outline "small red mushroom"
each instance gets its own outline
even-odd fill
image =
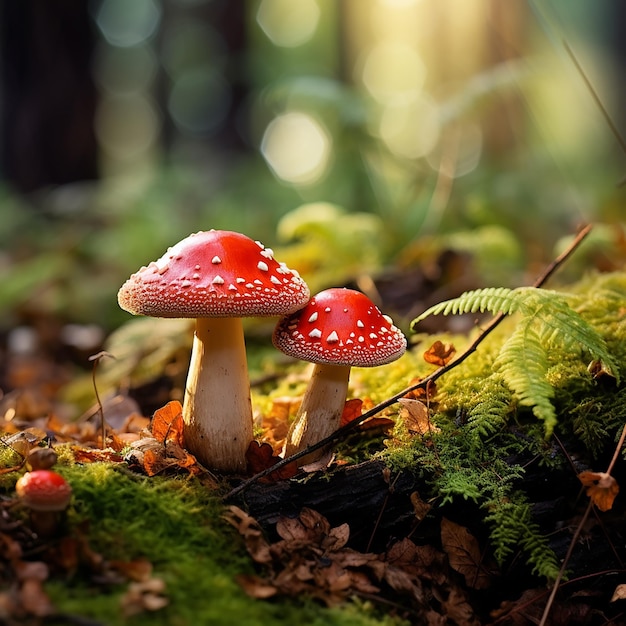
[[[41,537],[50,537],[57,531],[61,514],[68,507],[72,493],[71,487],[63,477],[52,470],[41,469],[25,473],[17,481],[15,487],[17,495],[21,503],[30,509],[31,523],[34,531]]]
[[[133,314],[160,317],[196,318],[196,328],[185,392],[183,410],[185,444],[202,464],[217,471],[237,473],[246,469],[245,453],[253,435],[253,424],[242,317],[282,315],[290,313],[304,305],[310,297],[308,287],[296,272],[275,260],[271,249],[241,234],[229,231],[211,230],[190,235],[171,248],[158,260],[141,269],[130,277],[119,290],[118,301],[121,307]]]
[[[394,361],[405,352],[407,344],[405,336],[365,295],[357,291],[341,288],[332,288],[319,293],[302,309],[281,319],[274,331],[273,342],[278,349],[291,356],[315,363],[313,373],[296,417],[288,433],[284,451],[287,456],[303,450],[328,436],[338,428],[347,394],[351,366],[370,367],[382,365]],[[304,457],[298,461],[299,465],[305,465],[320,459],[325,454],[323,449]]]

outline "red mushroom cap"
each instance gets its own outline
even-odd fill
[[[276,347],[290,356],[316,363],[369,367],[382,365],[394,361],[405,352],[407,344],[404,334],[361,292],[343,288],[332,288],[319,293],[302,309],[282,319],[275,328],[272,341]]]
[[[34,511],[62,511],[67,507],[71,499],[72,489],[65,479],[56,472],[49,470],[37,470],[26,473],[18,479],[15,486],[16,492],[20,500],[29,508]]]
[[[124,284],[117,293],[120,307],[133,314],[160,317],[237,317],[283,315],[296,310],[307,302],[310,296],[307,285],[297,273],[274,259],[272,250],[242,234],[230,231],[210,230],[192,234],[170,248],[161,258],[136,272]]]

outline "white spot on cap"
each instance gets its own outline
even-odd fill
[[[237,291],[237,287],[234,284],[230,283],[228,289],[231,291]]]
[[[364,324],[361,320],[357,320],[357,324],[356,322],[357,327],[362,328],[366,327],[365,326]]]
[[[307,333],[310,338],[321,338],[322,334],[321,330],[320,330],[316,328]]]
[[[181,287],[186,288],[191,286],[191,281],[187,280],[183,280],[181,284]]]
[[[273,284],[280,285],[281,285],[281,281],[275,276],[273,274],[270,278],[270,280]]]
[[[339,338],[336,331],[332,331],[328,336],[327,338],[327,342],[332,343],[339,341]]]
[[[256,240],[255,239],[255,243],[263,250],[265,247],[260,241]]]
[[[266,248],[260,252],[261,256],[266,257],[264,258],[272,259],[273,257],[273,250],[270,248]]]
[[[376,333],[370,333],[369,336],[371,339],[377,339],[377,337],[378,337]]]
[[[221,276],[217,275],[213,278],[212,283],[213,284],[219,285],[224,284],[225,281],[224,280]]]
[[[325,310],[326,313],[330,313],[331,311],[331,307],[326,307]]]
[[[245,278],[239,277],[235,279],[238,284],[242,284],[246,282]]]
[[[258,269],[262,271],[268,271],[269,267],[268,266],[265,262],[261,261],[259,261],[257,265]]]
[[[393,322],[392,318],[387,315],[383,315],[383,317],[389,324],[393,324]]]
[[[213,257],[211,261],[213,265],[214,264],[219,264],[222,262],[220,257],[216,255],[216,256]]]
[[[308,318],[308,322],[312,323],[316,321],[318,318],[318,314],[319,313],[315,312]]]

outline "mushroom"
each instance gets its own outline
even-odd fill
[[[119,290],[118,300],[120,307],[133,314],[172,318],[196,318],[196,326],[183,404],[183,416],[185,445],[204,466],[220,472],[236,473],[246,469],[245,453],[253,435],[253,424],[242,317],[282,315],[293,312],[305,304],[310,296],[308,287],[296,272],[275,260],[272,250],[242,234],[230,231],[210,230],[192,234],[173,246],[158,260],[134,273]]]
[[[20,502],[30,509],[30,516],[33,529],[41,538],[50,537],[57,531],[61,514],[68,507],[71,497],[72,491],[71,487],[63,477],[52,470],[41,469],[24,473],[16,482],[15,489]]]
[[[304,308],[280,320],[273,333],[273,343],[280,350],[290,356],[315,363],[312,376],[295,419],[288,432],[284,452],[286,456],[299,452],[327,437],[338,428],[346,399],[351,366],[369,367],[378,366],[394,361],[405,352],[407,344],[405,336],[365,295],[357,291],[343,288],[331,288],[323,291],[314,296]],[[298,460],[300,466],[319,460],[326,452],[322,449]]]

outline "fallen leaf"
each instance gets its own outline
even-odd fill
[[[340,421],[340,427],[342,427],[353,421],[355,419],[361,416],[363,404],[363,400],[359,398],[353,398],[346,401],[343,409]]]
[[[119,463],[123,461],[124,457],[119,452],[108,449],[85,448],[80,446],[72,446],[72,452],[76,463],[81,463],[83,464],[97,462],[108,462]]]
[[[468,529],[445,518],[442,518],[441,529],[442,546],[447,555],[452,568],[463,575],[468,586],[474,589],[484,589],[490,586],[492,577],[490,572],[483,563],[483,555],[477,540]]]
[[[587,494],[599,510],[604,512],[611,509],[616,496],[619,492],[619,486],[616,480],[609,474],[602,472],[598,472],[584,471],[577,476],[586,489]]]
[[[443,601],[443,608],[447,617],[455,624],[465,626],[480,626],[480,622],[468,601],[466,594],[456,587],[452,587],[446,600]]]
[[[183,448],[185,447],[184,442],[183,429],[182,404],[178,401],[174,400],[169,402],[154,413],[151,423],[151,428],[152,434],[156,440],[162,443],[169,441],[174,441]]]
[[[456,352],[455,347],[451,344],[447,343],[445,344],[439,340],[437,340],[424,352],[423,357],[426,362],[430,364],[436,365],[439,367],[445,366],[452,358]]]
[[[619,584],[615,589],[613,595],[610,602],[614,602],[618,600],[622,600],[626,599],[626,584]]]
[[[400,406],[399,417],[402,422],[410,433],[422,435],[437,433],[441,430],[431,422],[428,408],[422,401],[404,398],[400,398],[399,401]]]
[[[272,467],[282,460],[279,456],[275,455],[272,446],[266,442],[260,443],[256,441],[251,441],[245,455],[248,475],[254,475]],[[275,471],[270,473],[261,480],[265,482],[273,482],[281,480],[285,480],[292,477],[299,471],[296,463],[292,462]]]
[[[253,598],[260,599],[267,599],[277,594],[278,590],[274,585],[269,583],[259,576],[243,574],[236,576],[235,580],[242,588],[247,595]]]
[[[268,564],[272,561],[272,557],[269,544],[265,539],[259,524],[254,518],[237,506],[231,505],[223,517],[229,523],[236,529],[243,538],[248,552],[257,563]]]
[[[410,391],[403,396],[404,398],[423,401],[424,402],[428,402],[429,398],[436,394],[436,383],[430,382],[424,387],[419,387]],[[409,381],[409,386],[415,385],[421,382],[422,379],[418,377],[419,378],[414,378]]]
[[[417,491],[410,493],[410,500],[412,504],[416,517],[418,521],[422,521],[426,516],[431,509],[431,505],[423,501]]]
[[[141,582],[133,582],[129,584],[127,592],[121,597],[121,603],[124,616],[129,617],[147,611],[156,611],[161,609],[169,604],[169,600],[165,596],[166,586],[164,581],[160,578],[151,578]]]

